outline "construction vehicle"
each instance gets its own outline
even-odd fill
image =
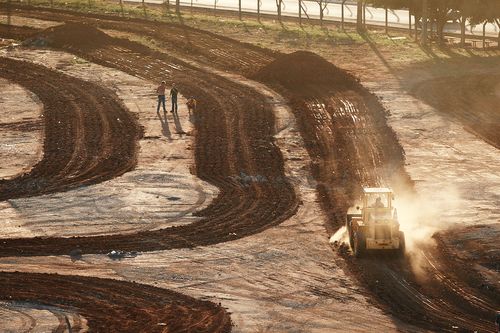
[[[353,252],[356,257],[360,257],[365,254],[367,250],[390,250],[404,256],[405,248],[405,237],[403,232],[399,230],[399,224],[396,210],[393,206],[394,195],[392,190],[388,188],[363,188],[363,196],[359,204],[350,208],[347,213],[346,224],[350,245]]]

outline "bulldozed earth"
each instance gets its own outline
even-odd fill
[[[19,161],[2,165],[0,188],[2,223],[0,246],[1,312],[3,330],[119,332],[265,332],[404,331],[493,332],[493,313],[500,308],[498,260],[500,168],[498,127],[499,73],[492,70],[493,60],[452,76],[429,65],[395,74],[372,59],[355,65],[339,55],[334,64],[309,51],[281,53],[183,25],[19,6],[12,14],[26,26],[0,26],[0,37],[17,42],[0,50],[0,84],[2,88],[2,143],[1,156]],[[400,226],[410,235],[410,246],[404,259],[381,253],[355,260],[341,240],[346,211],[365,186],[391,186],[401,199]],[[155,85],[163,80],[176,83],[182,96],[178,115],[156,109]],[[183,103],[191,95],[198,100],[197,110],[189,114]],[[137,36],[155,39],[157,48],[138,42]]]

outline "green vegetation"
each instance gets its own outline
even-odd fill
[[[383,28],[369,30],[360,34],[356,32],[355,25],[346,26],[344,30],[337,24],[324,22],[322,26],[316,21],[311,22],[303,20],[305,24],[300,25],[298,20],[290,19],[281,22],[269,16],[262,16],[259,21],[255,15],[245,15],[241,21],[238,17],[238,13],[222,12],[215,12],[209,9],[181,8],[181,15],[176,15],[174,5],[149,5],[125,3],[121,5],[117,2],[86,0],[29,0],[30,5],[74,10],[85,13],[92,13],[111,14],[128,17],[143,18],[169,23],[178,23],[209,31],[232,38],[287,53],[296,50],[303,49],[315,52],[335,62],[335,59],[350,57],[358,62],[365,62],[369,64],[375,53],[383,62],[390,62],[392,66],[401,67],[419,62],[425,62],[430,61],[437,62],[453,58],[464,58],[498,56],[498,52],[490,50],[453,48],[441,47],[435,45],[423,47],[414,42],[414,38],[405,30],[390,30],[388,35]],[[136,36],[140,42],[153,46],[155,42]],[[27,0],[11,2],[27,4]]]

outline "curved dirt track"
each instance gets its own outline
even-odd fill
[[[167,77],[175,76],[176,82],[184,94],[197,96],[204,103],[199,106],[209,112],[199,114],[197,130],[195,149],[196,173],[200,178],[220,187],[220,195],[212,204],[200,213],[207,218],[185,226],[174,227],[162,230],[142,232],[130,235],[118,235],[95,237],[15,239],[4,240],[0,248],[0,256],[25,255],[50,255],[67,254],[78,247],[83,253],[106,253],[114,249],[129,251],[147,251],[208,245],[239,238],[262,231],[283,221],[294,213],[297,203],[294,191],[284,175],[281,153],[273,143],[273,114],[264,97],[222,78],[213,76],[184,63],[135,43],[113,38],[93,30],[89,26],[71,25],[56,29],[55,36],[62,36],[82,28],[84,33],[95,34],[94,44],[85,49],[76,50],[76,46],[67,46],[70,50],[94,62],[157,81],[166,78],[158,75],[166,68],[173,68]],[[242,174],[257,177],[266,181],[244,180]]]
[[[471,75],[455,77],[446,77],[434,79],[422,82],[415,87],[411,92],[415,96],[442,112],[455,119],[461,122],[467,130],[474,134],[495,147],[500,149],[500,77],[497,73],[488,75]]]
[[[322,195],[322,202],[332,218],[330,227],[331,233],[344,224],[346,211],[362,186],[386,186],[411,188],[412,184],[404,169],[404,154],[393,131],[386,124],[384,111],[377,99],[351,77],[316,56],[302,51],[281,57],[257,73],[256,78],[268,82],[290,98],[310,155],[315,163],[315,176],[319,183],[318,190]],[[420,251],[424,261],[416,264],[427,270],[428,278],[424,284],[412,271],[412,256],[402,260],[380,255],[355,260],[349,255],[344,255],[352,271],[388,308],[390,312],[408,322],[427,329],[452,332],[457,330],[468,331],[493,331],[491,318],[499,304],[498,297],[482,293],[477,287],[479,279],[472,273],[467,273],[442,259],[440,251],[432,248],[422,247]]]
[[[76,186],[96,183],[119,175],[134,167],[137,141],[141,132],[135,120],[111,92],[87,82],[76,79],[24,61],[3,58],[0,67],[0,75],[33,90],[44,104],[45,134],[43,159],[28,173],[1,183],[1,199],[7,199],[66,190]],[[3,300],[41,304],[77,312],[87,318],[89,330],[93,332],[136,332],[144,328],[149,332],[163,331],[167,328],[172,331],[202,330],[212,332],[229,332],[231,327],[230,317],[220,306],[207,302],[201,301],[170,291],[127,282],[75,276],[61,276],[45,274],[15,273],[0,272],[0,295]],[[68,329],[65,318],[59,318],[60,324],[56,332]],[[36,327],[36,320],[32,317],[30,327]],[[38,84],[40,76],[44,78],[44,84]],[[74,323],[73,330],[80,329]],[[159,327],[158,322],[166,324]]]
[[[0,200],[45,194],[65,190],[79,186],[94,184],[120,175],[132,169],[136,165],[137,142],[142,132],[136,121],[113,94],[92,84],[51,71],[41,66],[2,57],[0,64],[0,76],[22,85],[36,94],[44,105],[43,117],[45,138],[43,158],[27,173],[8,180],[0,180]],[[39,82],[43,77],[44,83]]]
[[[128,282],[79,276],[65,276],[50,274],[20,273],[20,272],[11,273],[1,272],[0,277],[0,294],[5,300],[49,305],[76,312],[85,318],[90,332],[230,332],[231,324],[228,313],[219,306],[207,301],[199,301],[178,293],[159,288]],[[63,321],[60,326],[60,332],[68,330]],[[72,330],[79,330],[75,325]]]
[[[390,183],[394,174],[405,182],[409,180],[402,169],[403,156],[394,134],[387,127],[382,109],[375,97],[354,85],[339,87],[331,86],[327,89],[314,85],[303,87],[301,92],[295,91],[282,82],[277,82],[277,89],[290,98],[310,154],[315,162],[313,166],[319,184],[318,188],[325,206],[332,218],[331,232],[343,223],[346,208],[361,186]],[[389,308],[393,314],[428,329],[443,331],[455,331],[455,318],[459,317],[459,330],[468,331],[478,329],[482,331],[492,331],[493,327],[488,318],[496,302],[481,299],[485,296],[476,293],[474,286],[464,286],[454,281],[462,276],[444,274],[436,263],[445,262],[440,256],[430,257],[430,252],[426,252],[433,281],[427,289],[418,284],[412,273],[408,262],[385,258],[369,258],[351,263],[349,267],[356,273]],[[78,54],[94,61],[153,79],[161,78],[150,73],[139,70],[127,62],[123,50],[111,50]],[[213,170],[201,168],[197,162],[198,173],[210,180],[213,171],[219,171],[220,164],[213,160]],[[206,213],[224,210],[224,192],[219,199]],[[183,91],[201,93],[184,82]],[[197,155],[204,146],[197,136]],[[148,59],[138,59],[143,68],[147,68]],[[153,68],[152,73],[165,67],[165,62]],[[243,67],[236,63],[231,69],[236,70]],[[112,54],[124,55],[113,61]],[[237,177],[226,181],[233,186]],[[205,129],[198,128],[199,134],[203,135]],[[194,75],[189,78],[195,82],[198,78]],[[165,59],[165,55],[155,54],[155,56]],[[183,75],[176,72],[176,80]],[[39,244],[48,244],[46,240],[41,240]],[[220,178],[216,176],[216,182],[220,182]],[[446,281],[444,289],[441,281]],[[127,26],[122,30],[129,31]],[[387,283],[378,284],[382,280]],[[385,147],[383,152],[379,147]],[[391,147],[386,154],[387,147]],[[218,79],[217,86],[221,84]],[[67,248],[72,248],[66,243]]]

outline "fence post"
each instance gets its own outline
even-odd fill
[[[483,49],[485,49],[486,37],[486,26],[488,23],[486,20],[483,25]]]
[[[388,34],[388,9],[386,5],[385,8],[385,33]]]
[[[10,28],[11,22],[11,0],[8,0],[7,3],[7,24]]]
[[[412,18],[411,11],[410,9],[408,10],[409,16],[409,35],[411,38],[412,34]]]
[[[257,14],[258,20],[260,23],[260,6],[261,0],[257,0]]]
[[[299,25],[302,26],[302,11],[301,0],[298,0],[299,12],[298,11],[299,17]]]
[[[238,0],[238,4],[239,18],[240,22],[242,19],[242,4],[241,0]]]

